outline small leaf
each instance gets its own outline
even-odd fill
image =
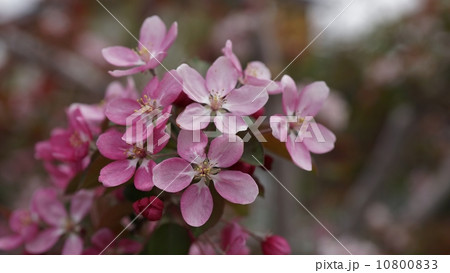
[[[191,243],[191,240],[188,229],[174,223],[167,223],[158,227],[152,234],[142,253],[142,254],[159,255],[183,255],[188,254]]]
[[[244,143],[244,151],[241,160],[247,163],[255,166],[259,166],[264,163],[264,148],[261,142],[258,141],[258,139],[247,131],[243,132],[241,132],[237,135],[244,139],[247,134],[252,136],[251,137],[248,141]]]
[[[233,210],[238,216],[243,217],[248,216],[249,214],[249,210],[250,206],[248,205],[244,205],[236,204],[228,202],[227,203]]]

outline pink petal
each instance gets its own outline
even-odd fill
[[[204,132],[200,131],[195,131],[181,130],[178,136],[177,143],[177,153],[184,159],[189,162],[194,162],[198,164],[202,163],[206,158],[205,150],[208,143],[208,138]]]
[[[273,136],[283,142],[286,142],[288,134],[289,126],[288,119],[284,116],[276,115],[274,115],[270,117],[270,125],[272,132]]]
[[[26,243],[25,247],[27,251],[33,254],[41,254],[48,251],[49,250],[54,246],[60,237],[63,233],[63,230],[58,228],[52,228],[44,230],[40,233],[32,240],[27,243]]]
[[[189,98],[197,102],[208,104],[209,102],[209,98],[210,94],[205,85],[206,83],[202,76],[195,70],[186,64],[181,64],[177,69],[178,74],[179,74],[183,81],[183,91],[187,94]]]
[[[243,140],[240,137],[232,135],[222,135],[211,141],[210,147],[208,153],[208,158],[211,164],[221,168],[225,168],[229,167],[238,162],[242,155],[243,154],[244,146]]]
[[[283,90],[283,94],[282,96],[284,112],[289,116],[294,115],[295,112],[297,107],[299,94],[296,85],[294,81],[290,76],[286,75],[284,75],[281,81],[282,88]]]
[[[178,126],[185,130],[198,130],[206,128],[209,124],[211,120],[211,110],[200,104],[196,103],[191,103],[193,104],[188,105],[182,113],[180,113],[176,120]]]
[[[245,76],[248,77],[253,77],[253,78],[269,80],[271,79],[271,73],[270,71],[264,63],[258,61],[249,62],[244,72]]]
[[[134,254],[138,253],[142,249],[142,245],[138,242],[125,238],[123,239],[121,239],[117,244],[117,252],[120,254]]]
[[[315,82],[310,84],[303,88],[299,100],[299,104],[297,110],[303,117],[308,116],[315,116],[319,111],[329,94],[329,89],[327,85],[323,82]]]
[[[156,99],[155,93],[159,91],[158,90],[159,82],[158,77],[153,77],[146,85],[144,88],[142,93],[142,97],[148,96],[148,98],[152,99]]]
[[[100,135],[98,139],[96,144],[101,154],[106,157],[113,160],[117,160],[126,159],[128,156],[126,152],[130,149],[131,146],[121,139],[123,134],[115,129],[111,129],[106,132]]]
[[[294,163],[301,168],[305,170],[310,171],[312,170],[312,165],[310,153],[304,144],[305,143],[299,142],[295,142],[295,136],[291,135],[290,135],[287,140],[286,145],[288,151]]]
[[[119,70],[109,71],[109,74],[115,77],[129,76],[155,68],[159,63],[153,58],[150,60],[155,60],[154,62],[150,62],[146,64],[140,65],[129,69],[123,70]],[[165,58],[165,53],[161,53],[159,54],[154,55],[154,57],[161,61]]]
[[[132,177],[135,172],[136,166],[138,159],[128,160],[123,160],[115,161],[105,166],[100,172],[99,181],[106,187],[114,187],[122,184],[128,181]]]
[[[78,223],[87,215],[93,204],[94,192],[85,190],[80,190],[80,191],[73,195],[71,202],[70,211],[70,216],[74,223]]]
[[[225,134],[231,134],[233,135],[241,131],[243,131],[247,130],[248,126],[244,119],[240,116],[237,116],[231,113],[228,113],[222,114],[218,112],[216,116],[214,118],[214,122],[217,129],[221,132]]]
[[[159,163],[153,170],[153,181],[155,185],[160,189],[169,192],[178,192],[182,190],[188,186],[191,182],[194,176],[195,176],[195,172],[192,167],[191,164],[184,159],[180,158],[170,158]]]
[[[202,180],[199,182],[188,187],[183,193],[180,202],[180,206],[182,215],[187,224],[191,226],[197,227],[201,226],[206,223],[211,215],[213,208],[213,201],[212,196],[209,189]]]
[[[237,71],[234,67],[230,60],[225,57],[219,57],[212,65],[207,71],[206,80],[206,84],[208,91],[212,94],[217,94],[221,97],[225,96],[232,90],[236,87],[237,81],[239,76]]]
[[[249,255],[250,250],[246,244],[247,240],[249,236],[247,232],[245,232],[239,224],[234,221],[223,228],[221,235],[221,244],[222,248],[226,253],[228,255]]]
[[[242,74],[242,67],[239,60],[232,50],[232,42],[229,40],[227,40],[226,45],[222,50],[225,56],[226,57],[230,60],[235,68],[239,74]]]
[[[78,255],[82,254],[83,250],[83,241],[78,234],[71,234],[66,240],[63,247],[62,252],[63,255]]]
[[[136,110],[140,109],[140,105],[135,100],[123,98],[119,98],[113,100],[108,103],[106,107],[105,114],[109,120],[119,125],[127,125],[127,119],[134,114]]]
[[[124,67],[129,66],[133,66],[140,65],[144,64],[139,55],[134,51],[128,48],[120,46],[115,46],[113,47],[109,47],[102,50],[103,57],[104,57],[106,61],[113,65],[118,66]]]
[[[113,241],[115,237],[112,231],[107,228],[103,228],[99,230],[92,236],[91,240],[94,246],[102,250],[109,244]]]
[[[167,106],[173,103],[177,99],[183,88],[182,85],[182,80],[177,71],[175,70],[171,70],[165,74],[159,85],[158,91],[154,93],[152,98],[156,99],[162,106]]]
[[[140,36],[139,41],[151,52],[155,51],[159,51],[164,38],[166,34],[166,27],[163,21],[157,16],[151,16],[145,20],[140,30]],[[139,48],[143,47],[139,44]]]
[[[160,47],[162,51],[167,51],[169,47],[171,47],[177,36],[178,32],[178,27],[177,22],[174,22],[169,30],[166,35]]]
[[[22,236],[18,235],[8,235],[10,236],[0,237],[0,250],[5,251],[7,251],[15,249],[19,247],[23,242]]]
[[[225,170],[220,172],[212,177],[216,189],[219,194],[224,198],[229,201],[233,203],[240,204],[249,204],[253,202],[256,198],[259,192],[257,184],[251,176],[245,173],[238,171],[229,171]]]
[[[134,179],[134,184],[136,188],[137,189],[141,191],[150,191],[153,187],[154,186],[153,181],[153,169],[156,165],[155,161],[145,159],[147,160],[144,160],[136,171]]]
[[[126,87],[124,87],[121,83],[117,81],[111,82],[108,86],[106,90],[105,99],[108,102],[114,100],[112,99],[123,98],[136,99],[139,97],[138,96],[133,79],[130,77],[128,77],[128,83]]]
[[[336,136],[328,129],[322,125],[321,124],[317,124],[319,130],[321,135],[322,135],[323,139],[319,139],[319,137],[315,135],[315,133],[313,129],[312,131],[310,126],[309,129],[310,133],[311,131],[312,138],[304,138],[303,142],[310,152],[318,154],[321,154],[329,152],[329,151],[333,150],[335,141],[336,141]],[[324,142],[320,142],[320,140],[324,140]]]
[[[67,214],[66,210],[61,202],[57,198],[57,194],[56,190],[52,189],[44,189],[37,191],[33,197],[33,206],[36,210],[42,220],[48,224],[56,227],[60,226],[64,224],[67,218]]]
[[[240,88],[233,90],[226,98],[226,102],[222,107],[228,110],[232,113],[236,115],[250,115],[256,112],[264,106],[268,100],[268,94],[263,87],[259,87],[247,85],[245,85]]]

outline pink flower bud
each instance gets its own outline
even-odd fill
[[[246,173],[250,175],[253,175],[254,172],[256,167],[247,163],[242,161],[239,161],[233,165],[228,169],[233,170],[237,170]]]
[[[287,255],[291,254],[291,249],[289,244],[283,237],[275,235],[270,235],[272,236],[267,236],[263,242],[261,244],[263,254],[268,255]]]
[[[141,215],[143,216],[150,221],[155,221],[159,220],[162,216],[164,205],[164,204],[161,200],[154,196],[149,196],[151,197],[145,197],[133,203],[133,208],[136,214],[142,213]]]

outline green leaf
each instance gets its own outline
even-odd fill
[[[153,255],[183,255],[188,254],[189,249],[191,244],[191,239],[189,235],[189,231],[185,228],[181,226],[174,223],[167,223],[160,226],[154,231],[144,249],[142,254]]]
[[[217,224],[220,220],[224,212],[225,200],[218,194],[213,185],[213,183],[210,183],[209,188],[211,192],[213,199],[213,210],[211,215],[207,222],[202,226],[200,227],[192,227],[191,230],[195,237],[199,236],[203,233]]]
[[[264,163],[264,148],[261,142],[258,141],[256,137],[251,134],[247,131],[244,132],[240,132],[238,135],[242,138],[244,139],[247,134],[252,137],[248,140],[248,141],[244,143],[244,151],[241,160],[247,163],[255,166],[259,166]]]

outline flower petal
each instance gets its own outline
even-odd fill
[[[191,103],[193,104],[188,105],[182,113],[180,113],[176,120],[178,126],[185,130],[198,130],[206,128],[209,124],[211,120],[211,110],[200,104],[196,103]]]
[[[25,247],[27,251],[33,254],[41,254],[48,251],[49,250],[54,246],[60,237],[63,233],[63,230],[58,228],[51,228],[45,230],[41,232],[32,240],[26,243]]]
[[[289,125],[287,117],[279,115],[274,115],[270,117],[270,126],[274,137],[283,142],[286,142],[289,128]]]
[[[244,72],[246,78],[253,78],[269,80],[271,79],[271,73],[267,66],[263,63],[259,61],[255,61],[248,63],[246,68]]]
[[[239,74],[242,74],[242,67],[239,60],[232,50],[232,44],[231,40],[227,40],[226,42],[226,46],[222,49],[222,51],[226,57],[230,60],[235,68]]]
[[[282,78],[281,83],[283,91],[282,98],[284,111],[288,116],[294,115],[295,112],[297,107],[299,94],[295,83],[293,79],[289,76],[285,74]]]
[[[160,47],[162,51],[167,51],[171,46],[175,40],[177,36],[178,32],[178,27],[177,22],[174,22],[167,33]]]
[[[4,237],[0,237],[0,250],[5,251],[7,251],[15,249],[19,247],[23,242],[22,236],[18,235],[19,234],[15,234],[13,235],[6,236]]]
[[[156,100],[163,106],[167,106],[173,103],[177,98],[181,92],[183,88],[182,84],[182,80],[177,71],[175,70],[171,70],[165,74],[158,87],[150,96],[151,98]]]
[[[244,150],[244,145],[243,141],[239,136],[231,135],[222,135],[211,141],[210,147],[208,153],[208,158],[211,164],[221,168],[225,168],[229,167],[238,162],[242,155]]]
[[[225,134],[231,134],[233,135],[238,133],[238,132],[247,130],[248,126],[244,119],[240,116],[232,115],[234,114],[228,113],[222,114],[218,112],[217,114],[218,115],[214,117],[214,122],[217,129],[221,132]]]
[[[230,60],[222,56],[217,59],[208,70],[206,76],[206,85],[210,93],[218,94],[221,98],[225,96],[232,90],[236,87],[237,81],[239,76],[237,71],[234,67]]]
[[[136,52],[128,48],[120,46],[116,46],[112,47],[109,47],[102,50],[103,57],[104,57],[106,61],[113,65],[123,67],[140,65],[144,64],[144,63]]]
[[[238,171],[222,171],[212,177],[214,184],[215,188],[220,195],[227,200],[233,203],[240,204],[249,204],[253,202],[256,198],[259,192],[257,184],[251,176],[245,173]]]
[[[153,169],[156,165],[155,161],[145,159],[147,160],[144,160],[136,171],[134,179],[134,184],[136,188],[137,189],[141,191],[150,191],[153,187],[154,186],[153,181]]]
[[[91,241],[94,246],[102,250],[106,247],[114,240],[115,236],[112,231],[107,228],[103,228],[99,230],[92,236]]]
[[[63,255],[79,255],[82,253],[83,249],[83,241],[78,234],[71,234],[66,240],[63,247],[62,252]]]
[[[306,147],[303,142],[295,142],[295,137],[294,135],[290,135],[287,140],[286,145],[288,151],[294,163],[301,168],[305,170],[310,171],[312,170],[312,165],[310,153]]]
[[[181,130],[178,136],[177,143],[177,153],[184,159],[189,162],[194,162],[199,164],[205,160],[206,156],[205,149],[208,144],[208,138],[204,132],[200,131],[195,131]]]
[[[113,160],[119,160],[126,159],[128,156],[126,152],[130,149],[131,146],[121,139],[123,134],[115,129],[111,129],[106,132],[100,135],[98,139],[96,144],[101,154],[106,157]]]
[[[128,181],[132,177],[135,172],[136,166],[138,159],[128,160],[126,159],[124,160],[115,161],[109,164],[102,168],[100,172],[99,181],[106,187],[114,187],[122,184]]]
[[[226,97],[226,101],[222,107],[226,109],[232,113],[238,115],[250,115],[256,112],[264,106],[268,100],[268,94],[266,90],[262,87],[253,86],[245,85],[240,88],[234,90]]]
[[[163,21],[157,16],[151,16],[145,20],[140,30],[140,36],[139,40],[140,42],[139,49],[144,45],[151,52],[160,50],[160,47],[166,34],[166,27]]]
[[[40,190],[34,194],[33,199],[33,206],[36,210],[40,218],[46,223],[52,226],[57,227],[63,225],[67,218],[67,214],[66,210],[61,202],[57,198],[57,191],[51,188],[49,189],[44,189]]]
[[[119,125],[127,125],[127,119],[132,116],[135,111],[136,110],[140,109],[140,105],[135,100],[123,98],[117,98],[119,99],[114,99],[108,103],[106,107],[105,114],[109,120]]]
[[[329,94],[329,89],[325,82],[314,82],[304,87],[300,94],[297,111],[299,114],[300,112],[302,117],[308,116],[315,116],[319,111]]]
[[[332,150],[333,150],[335,141],[336,141],[336,136],[328,129],[322,125],[321,124],[317,124],[318,131],[320,131],[316,133],[319,134],[320,132],[320,136],[316,135],[315,129],[311,130],[310,128],[311,135],[314,137],[308,138],[304,138],[303,142],[310,152],[318,154],[321,154],[326,153]]]
[[[71,202],[70,211],[70,216],[74,223],[78,223],[87,215],[93,204],[94,192],[86,190],[80,190],[80,191],[73,195]]]
[[[159,64],[156,60],[162,61],[164,58],[166,54],[163,52],[158,54],[154,54],[154,58],[151,59],[149,63],[137,66],[129,69],[123,70],[119,70],[109,71],[109,74],[115,77],[119,77],[133,75],[151,69],[155,68]]]
[[[155,185],[160,189],[169,192],[178,192],[182,190],[188,186],[191,182],[194,176],[195,176],[195,172],[192,167],[191,164],[184,159],[180,158],[170,158],[159,163],[153,170],[153,181]]]
[[[213,209],[213,201],[212,196],[209,189],[203,181],[192,185],[187,188],[183,193],[180,202],[180,206],[182,215],[187,224],[197,227],[204,225],[210,217]]]
[[[177,69],[178,74],[179,74],[183,81],[183,90],[189,98],[197,102],[203,103],[205,104],[209,103],[209,98],[210,94],[206,87],[206,83],[202,76],[194,69],[186,64],[181,64]]]

